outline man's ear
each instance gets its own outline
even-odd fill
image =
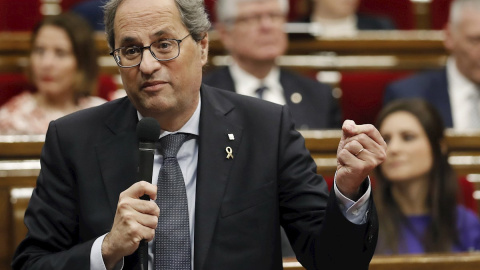
[[[199,41],[201,52],[201,58],[202,66],[206,64],[208,60],[209,39],[208,33],[205,33],[205,34],[202,40]]]
[[[443,44],[444,42],[444,46],[450,53],[453,49],[454,43],[454,39],[453,35],[456,34],[452,32],[455,31],[451,28],[455,27],[450,23],[447,23],[444,28],[444,39]]]

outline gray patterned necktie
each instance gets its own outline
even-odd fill
[[[189,134],[178,133],[165,136],[160,139],[160,151],[163,156],[163,164],[160,170],[157,186],[158,188],[156,201],[160,209],[160,214],[157,228],[155,232],[155,270],[191,270],[191,248],[189,230],[189,220],[187,198],[184,180],[177,158],[177,154],[182,144],[189,138]]]

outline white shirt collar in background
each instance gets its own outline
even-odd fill
[[[274,67],[265,78],[261,80],[252,75],[240,68],[238,64],[235,63],[229,66],[230,72],[231,73],[235,88],[237,93],[248,96],[257,97],[257,95],[255,92],[258,88],[262,86],[266,86],[267,88],[263,93],[263,99],[268,101],[282,105],[286,104],[283,89],[280,83],[280,70],[278,67]]]
[[[455,59],[449,56],[446,67],[447,73],[448,89],[450,100],[453,124],[453,128],[459,131],[472,129],[471,121],[472,117],[471,107],[472,99],[475,95],[479,95],[479,90],[475,84],[468,79],[462,74],[461,74],[456,65]],[[480,103],[477,102],[477,110],[480,106]]]
[[[357,24],[358,19],[356,15],[353,15],[346,18],[333,20],[334,19],[326,19],[315,17],[311,17],[311,22],[316,23],[319,27],[319,38],[326,37],[349,37],[354,36],[358,33]]]

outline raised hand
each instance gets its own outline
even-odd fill
[[[343,124],[342,129],[342,137],[339,144],[337,152],[337,167],[336,180],[337,186],[342,194],[353,200],[359,199],[359,188],[366,177],[370,174],[373,169],[384,161],[386,157],[387,146],[379,132],[374,126],[369,124],[363,125],[356,125],[354,121],[350,120],[346,120]]]

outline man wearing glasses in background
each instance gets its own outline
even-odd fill
[[[118,65],[128,97],[58,119],[50,124],[41,158],[42,168],[25,216],[28,234],[15,253],[13,269],[140,269],[139,246],[142,239],[148,241],[148,269],[281,269],[280,224],[285,228],[300,262],[308,269],[340,269],[353,265],[358,269],[367,269],[375,248],[378,226],[368,178],[370,171],[385,159],[386,146],[378,131],[371,125],[356,125],[351,120],[343,124],[343,136],[339,146],[335,189],[330,197],[324,179],[316,173],[316,166],[304,146],[304,140],[294,127],[286,107],[202,85],[202,68],[207,61],[209,24],[202,0],[111,0],[106,4],[105,17],[107,37],[114,58]],[[136,134],[137,123],[144,117],[151,117],[161,125],[160,145],[155,154],[152,179],[136,182],[139,143]],[[182,182],[175,196],[164,196],[165,179]],[[174,175],[165,175],[164,167],[171,167],[172,162],[176,164]],[[178,153],[170,153],[172,143]],[[142,195],[148,195],[151,200],[141,200]],[[177,228],[170,226],[182,222]]]
[[[231,56],[234,63],[205,74],[203,82],[208,85],[250,96],[258,97],[282,105],[288,105],[297,129],[331,129],[341,127],[341,114],[338,102],[333,96],[331,87],[317,81],[278,67],[275,63],[276,59],[285,53],[288,41],[284,28],[289,7],[288,0],[257,0],[253,1],[235,0],[217,0],[216,5],[216,16],[218,21],[215,27],[224,46]]]

